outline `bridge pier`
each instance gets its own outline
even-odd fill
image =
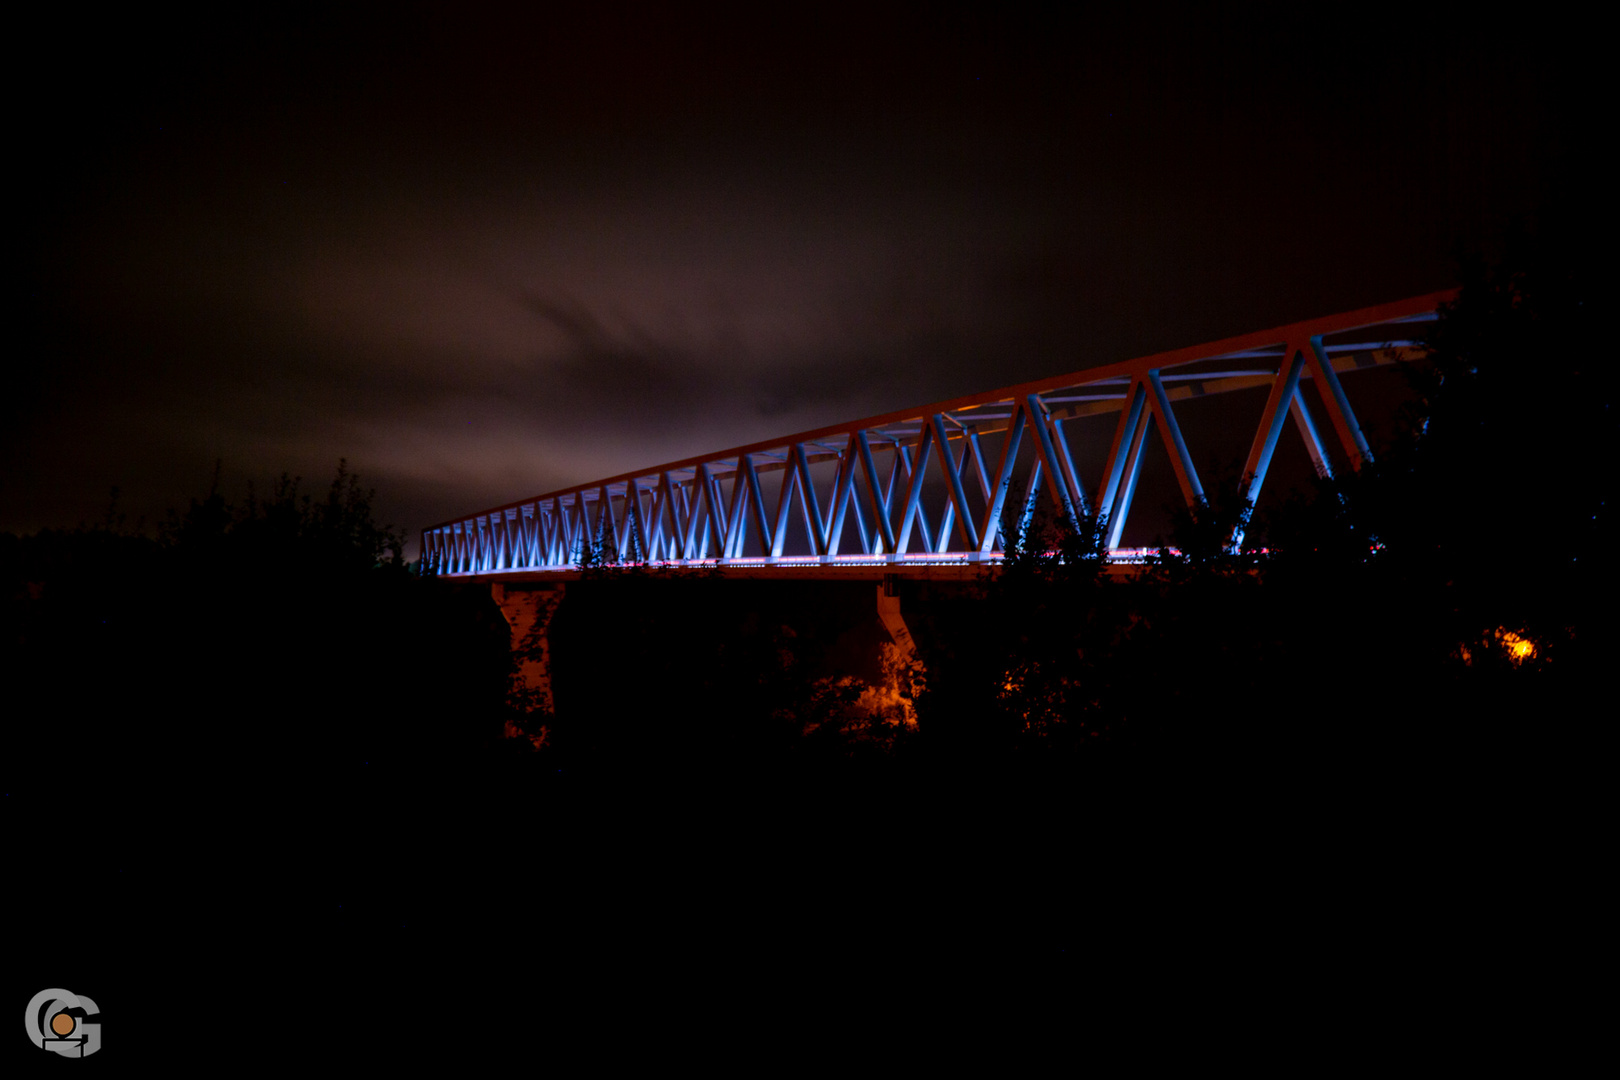
[[[913,638],[902,617],[899,593],[899,575],[886,575],[877,592],[877,606],[879,617],[890,636],[903,662],[908,664],[915,659],[916,650]]]
[[[516,677],[519,689],[529,696],[532,712],[549,715],[555,711],[551,677],[552,671],[550,643],[547,630],[566,593],[562,582],[553,583],[514,585],[495,581],[491,586],[492,596],[511,629],[511,649],[519,659]],[[543,729],[537,739],[544,740]]]
[[[625,661],[647,672],[668,671],[669,657],[689,652],[680,643],[689,640],[691,662],[700,664],[726,655],[717,646],[769,638],[777,625],[788,631],[778,647],[791,649],[805,665],[800,676],[811,681],[855,682],[876,723],[916,725],[913,698],[925,677],[919,643],[902,613],[902,594],[913,595],[900,574],[884,574],[881,580],[818,582],[787,578],[772,586],[751,575],[739,579],[666,583],[651,575],[641,580],[582,582],[559,621],[568,584],[561,581],[489,581],[491,596],[509,627],[517,695],[526,702],[528,715],[509,720],[506,735],[544,746],[554,730],[558,706],[571,717],[579,716],[582,703],[602,698],[604,649],[621,650]],[[733,675],[749,680],[768,672],[736,668]],[[623,695],[614,690],[605,700],[618,703]]]
[[[901,708],[905,727],[915,727],[916,720],[912,697],[925,673],[917,654],[915,641],[901,614],[899,575],[887,574],[877,589],[877,606],[879,618],[892,641],[892,649],[885,645],[880,662],[883,680],[877,690]]]

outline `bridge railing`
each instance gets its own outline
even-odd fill
[[[1105,515],[1105,543],[1117,554],[1139,480],[1148,427],[1158,430],[1183,497],[1191,506],[1205,494],[1175,412],[1176,403],[1215,394],[1266,386],[1268,397],[1252,437],[1242,480],[1244,497],[1257,499],[1284,427],[1291,418],[1319,475],[1331,475],[1330,438],[1352,469],[1372,456],[1338,376],[1407,359],[1420,347],[1418,328],[1455,294],[1443,292],[1181,349],[643,469],[471,514],[424,530],[423,559],[443,575],[474,575],[577,569],[586,555],[677,566],[915,565],[1000,559],[1005,549],[1004,520],[1027,526],[1042,492],[1073,526],[1096,512]],[[1112,441],[1100,462],[1076,454],[1072,422],[1117,412]],[[1314,380],[1327,425],[1320,427],[1300,388]]]

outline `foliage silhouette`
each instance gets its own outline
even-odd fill
[[[620,527],[625,536],[626,552],[621,557],[617,544],[609,534],[608,510],[604,509],[598,521],[595,534],[582,537],[575,547],[576,563],[588,578],[620,575],[637,571],[645,567],[646,555],[641,548],[638,508],[631,502],[626,504],[624,520]]]
[[[402,537],[374,520],[371,496],[341,462],[324,500],[301,495],[298,480],[283,475],[268,496],[231,504],[216,488],[169,517],[156,540],[97,528],[0,538],[6,588],[7,680],[20,707],[5,732],[9,760],[36,763],[22,786],[58,783],[118,792],[136,784],[163,789],[251,790],[270,779],[447,760],[493,743],[500,730],[509,658],[498,615],[486,593],[411,572],[401,557]]]
[[[1216,482],[1190,505],[1180,503],[1170,507],[1171,528],[1168,542],[1148,557],[1149,565],[1178,578],[1190,573],[1232,573],[1253,570],[1259,558],[1257,554],[1234,543],[1234,539],[1247,535],[1254,510],[1253,503],[1244,496],[1241,482],[1232,476]]]
[[[605,539],[606,520],[599,521],[594,535],[586,534],[578,540],[575,550],[575,561],[582,571],[593,573],[599,571],[612,562],[614,557]]]
[[[1358,470],[1347,470],[1275,510],[1255,530],[1268,550],[1235,551],[1227,540],[1253,518],[1235,483],[1213,484],[1208,498],[1174,513],[1170,539],[1141,572],[1122,579],[1096,572],[1094,521],[1077,537],[1047,521],[1021,536],[1010,518],[1002,527],[1013,538],[1002,572],[971,599],[932,602],[939,614],[926,638],[931,691],[918,705],[923,738],[957,760],[1061,758],[1059,751],[1108,749],[1100,760],[1151,759],[1208,775],[1273,776],[1306,760],[1325,788],[1359,770],[1433,769],[1460,745],[1487,756],[1515,730],[1527,743],[1522,719],[1592,691],[1598,645],[1613,641],[1598,598],[1614,595],[1609,559],[1614,483],[1602,465],[1614,440],[1613,377],[1600,363],[1584,260],[1567,252],[1523,250],[1505,267],[1467,266],[1459,300],[1442,312],[1415,367],[1420,395],[1397,438]],[[1530,372],[1553,398],[1569,393],[1567,407],[1527,408],[1523,381]],[[1533,497],[1523,518],[1503,506],[1509,492]],[[1519,526],[1533,520],[1547,542],[1530,546]]]

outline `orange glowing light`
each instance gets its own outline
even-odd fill
[[[1533,641],[1515,632],[1502,629],[1497,629],[1496,636],[1508,653],[1509,657],[1517,664],[1536,656],[1536,647]]]

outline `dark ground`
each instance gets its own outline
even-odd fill
[[[107,1010],[108,1047],[164,1058],[191,1027],[175,1015],[209,1002],[233,1034],[228,1057],[464,1062],[529,1059],[602,1032],[618,1054],[655,1061],[670,1034],[742,1055],[741,1029],[789,1046],[846,1016],[933,1017],[938,994],[973,1015],[1024,994],[1076,1008],[1095,998],[1136,1015],[1249,993],[1320,1023],[1322,1010],[1371,1008],[1389,1018],[1422,1013],[1435,984],[1480,993],[1548,969],[1571,929],[1550,920],[1535,938],[1502,929],[1548,916],[1547,894],[1580,898],[1595,882],[1579,849],[1599,801],[1563,748],[1536,735],[1502,744],[1436,736],[1431,704],[1397,700],[1362,720],[1373,740],[1321,729],[1257,752],[1223,743],[1168,757],[1127,746],[1084,760],[1025,760],[996,752],[893,755],[784,754],[666,738],[631,756],[594,742],[568,758],[513,754],[486,742],[354,763],[328,742],[309,758],[258,751],[277,719],[342,728],[342,684],[313,694],[293,680],[230,705],[171,691],[166,712],[133,715],[196,725],[157,753],[143,737],[109,761],[86,747],[26,776],[6,797],[17,864],[31,884],[15,893],[17,992],[56,985],[93,994]],[[681,728],[682,700],[708,701],[710,720],[726,707],[709,686],[672,684],[620,622],[620,677],[591,721],[637,734],[636,710],[662,702],[668,711],[648,722]],[[83,679],[33,703],[52,724],[87,724]],[[656,643],[703,644],[689,623],[677,630],[652,605],[640,631]],[[935,594],[909,603],[926,648],[946,606],[966,601]],[[735,604],[710,603],[710,623],[758,611],[756,588]],[[1311,678],[1346,678],[1355,659],[1331,655]],[[473,626],[490,613],[475,595],[452,589]],[[1314,722],[1286,696],[1270,704],[1298,728]],[[1200,710],[1236,710],[1220,687],[1209,687]],[[251,738],[199,734],[226,722],[249,726]],[[455,717],[455,705],[417,688],[435,716]],[[1070,1013],[1056,1030],[1086,1032],[1094,1014]],[[1287,1001],[1286,986],[1312,986],[1311,1002]],[[559,709],[580,690],[560,682]],[[562,625],[558,662],[572,654]]]

